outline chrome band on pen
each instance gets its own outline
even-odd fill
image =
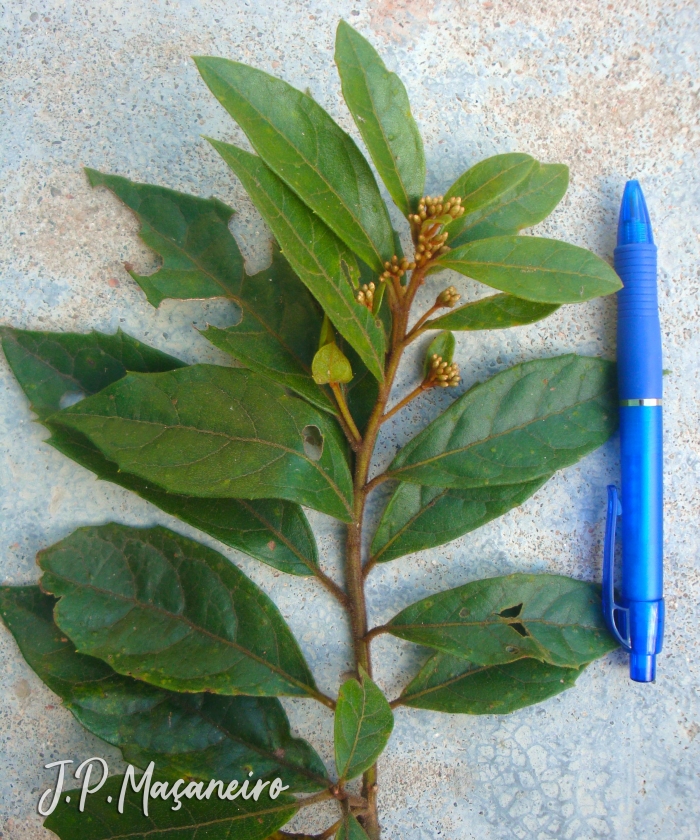
[[[619,400],[619,406],[624,407],[660,406],[662,406],[663,401],[659,398],[645,398],[641,399],[635,399]]]

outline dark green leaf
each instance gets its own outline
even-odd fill
[[[410,553],[444,544],[477,528],[521,504],[548,480],[547,476],[533,481],[520,484],[470,488],[465,490],[449,490],[406,483],[399,484],[386,507],[373,540],[371,549],[374,562],[387,562]]]
[[[140,529],[112,524],[81,529],[38,555],[38,562],[43,571],[42,589],[60,598],[54,612],[55,621],[81,652],[106,660],[116,671],[174,691],[271,696],[282,694],[317,696],[313,678],[292,634],[273,602],[237,568],[216,552],[164,528]]]
[[[276,698],[174,693],[116,673],[102,660],[79,653],[53,621],[54,598],[41,592],[38,586],[0,587],[0,614],[16,640],[25,659],[43,682],[61,698],[80,723],[95,735],[120,748],[126,761],[145,769],[152,760],[163,774],[178,776],[244,780],[252,769],[256,778],[280,777],[296,792],[318,790],[328,785],[324,765],[308,742],[292,737],[284,709]]]
[[[169,494],[135,476],[120,471],[116,464],[107,460],[85,436],[74,430],[44,421],[53,435],[47,442],[103,480],[110,481],[134,492],[163,510],[215,537],[225,544],[242,551],[284,572],[300,575],[313,574],[318,561],[314,536],[299,505],[283,500],[245,500],[227,499],[207,500]],[[21,387],[30,400],[32,408],[42,419],[59,409],[63,398],[96,393],[124,376],[129,369],[148,373],[180,368],[184,363],[145,345],[120,332],[113,336],[101,334],[43,333],[5,328],[0,330],[4,352]]]
[[[148,803],[148,817],[143,814],[143,789],[137,793],[129,785],[124,804],[124,814],[116,810],[125,776],[111,776],[97,794],[87,795],[84,812],[79,812],[80,790],[69,791],[70,803],[66,803],[63,797],[52,814],[45,821],[43,825],[64,840],[154,840],[265,840],[293,817],[297,809],[295,800],[284,792],[273,801],[265,789],[256,803],[254,799],[245,800],[240,796],[234,801],[220,800],[216,789],[208,799],[183,799],[179,810],[173,810],[173,797],[167,800],[152,798]],[[142,777],[136,777],[136,786],[142,781]],[[167,780],[169,792],[173,781]]]
[[[458,331],[500,329],[533,323],[547,317],[560,307],[556,304],[545,304],[524,300],[508,294],[499,294],[478,300],[455,309],[442,316],[428,321],[426,325],[426,329],[446,329]]]
[[[322,345],[315,354],[312,365],[312,373],[314,380],[317,384],[336,384],[349,382],[353,377],[353,371],[347,358],[337,344],[333,342]]]
[[[243,130],[260,157],[349,248],[380,273],[384,262],[393,256],[393,235],[389,216],[370,168],[354,142],[313,99],[283,81],[247,65],[216,57],[196,57],[195,61],[202,77],[212,92]]]
[[[86,334],[37,332],[1,327],[0,332],[3,350],[13,372],[30,402],[32,408],[42,421],[65,405],[96,393],[108,385],[126,375],[127,371],[142,372],[163,372],[183,367],[186,363],[146,345],[119,330],[113,336],[94,332]]]
[[[432,339],[426,350],[423,368],[423,376],[426,377],[430,370],[434,355],[441,357],[442,361],[451,364],[453,359],[456,344],[454,336],[449,330],[444,330]]]
[[[600,595],[600,587],[568,577],[548,574],[514,574],[473,582],[457,588],[432,595],[408,607],[392,619],[387,628],[393,635],[469,661],[475,665],[497,665],[528,657],[562,667],[577,668],[616,648],[617,644],[605,628]]]
[[[368,840],[368,836],[356,818],[350,813],[346,813],[343,818],[343,822],[335,836],[335,840]]]
[[[343,349],[349,359],[353,373],[353,379],[345,386],[346,399],[351,413],[360,432],[364,433],[365,427],[376,404],[379,394],[379,384],[375,377],[371,374],[360,358],[348,344],[344,342]]]
[[[402,705],[456,714],[507,714],[521,708],[541,702],[560,693],[573,686],[585,667],[577,668],[562,668],[528,658],[502,665],[488,667],[476,666],[465,660],[437,652],[429,659],[416,677],[403,692],[400,699]]]
[[[350,522],[351,516],[352,484],[343,441],[334,421],[298,398],[289,396],[282,387],[242,369],[198,365],[163,374],[131,374],[99,393],[52,417],[54,421],[83,433],[119,468],[153,483],[170,493],[217,498],[286,498]],[[323,451],[305,452],[309,430],[315,430]]]
[[[340,690],[335,713],[334,733],[336,766],[340,777],[344,779],[352,779],[361,774],[374,763],[385,747],[393,728],[393,713],[383,693],[365,673],[361,670],[361,681],[352,678],[344,682]]]
[[[449,238],[448,243],[453,248],[468,242],[490,237],[514,234],[543,220],[552,212],[566,192],[569,180],[568,166],[560,164],[542,164],[536,163],[525,178],[500,195],[494,197],[494,200],[463,216],[455,223],[460,232]],[[452,223],[448,230],[452,232]]]
[[[256,207],[270,227],[294,270],[320,304],[340,334],[353,346],[377,379],[383,380],[384,355],[386,342],[382,326],[366,307],[356,301],[353,288],[358,284],[359,271],[353,254],[294,193],[257,157],[236,147],[216,141],[210,141],[241,181]]]
[[[588,250],[557,240],[536,237],[515,235],[490,238],[465,244],[448,252],[439,259],[439,264],[493,287],[526,300],[551,304],[577,303],[616,292],[622,285],[613,268],[606,262]]]
[[[389,474],[404,481],[444,488],[462,488],[515,484],[550,475],[558,469],[571,465],[606,441],[617,426],[617,409],[615,365],[607,360],[570,355],[522,363],[469,390],[402,449],[391,464]]]
[[[391,196],[404,215],[413,211],[423,193],[425,177],[425,162],[422,140],[412,115],[405,87],[397,75],[388,71],[377,51],[367,40],[342,19],[337,27],[335,57],[341,79],[343,95],[375,165]]]

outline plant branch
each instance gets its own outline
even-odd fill
[[[419,336],[424,330],[421,329],[425,323],[434,313],[443,308],[442,304],[434,304],[430,309],[423,314],[407,334],[405,339],[404,346],[406,346]]]
[[[312,567],[313,574],[318,581],[341,603],[343,607],[347,608],[348,604],[348,596],[340,586],[331,578],[318,567]]]
[[[307,807],[335,798],[334,794],[329,790],[325,790],[302,799],[297,799],[296,803],[299,809]]]
[[[362,444],[362,437],[349,410],[345,397],[339,384],[331,382],[330,385],[340,412],[339,420],[345,434],[353,450],[357,452]]]
[[[389,632],[388,625],[382,625],[374,628],[368,632],[365,636],[365,642],[367,643],[371,642],[374,638],[378,636]]]
[[[384,423],[426,390],[429,388],[422,381],[421,384],[418,386],[391,409],[382,416],[381,422]]]

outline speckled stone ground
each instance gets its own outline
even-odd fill
[[[616,838],[694,840],[700,837],[699,524],[700,457],[698,384],[699,330],[698,11],[697,2],[590,2],[374,0],[351,2],[208,0],[116,0],[79,3],[56,0],[11,0],[0,7],[2,91],[0,233],[0,322],[33,329],[126,331],[186,359],[222,360],[191,327],[231,322],[232,312],[220,303],[166,304],[154,311],[121,266],[128,259],[143,273],[157,264],[136,237],[137,223],[107,192],[90,190],[80,170],[82,164],[224,200],[240,210],[232,226],[253,268],[263,267],[268,255],[267,234],[244,194],[200,134],[240,140],[240,134],[200,82],[189,55],[209,53],[245,60],[310,90],[315,98],[350,129],[332,62],[334,29],[340,15],[359,27],[403,76],[425,139],[430,192],[439,192],[476,159],[513,149],[571,165],[571,191],[540,232],[570,240],[611,258],[616,207],[625,177],[642,179],[660,245],[660,287],[666,368],[666,536],[668,627],[656,685],[631,685],[620,654],[590,666],[572,692],[507,717],[454,717],[400,710],[388,750],[381,761],[381,809],[387,839],[522,840]],[[606,484],[619,473],[616,440],[575,467],[558,475],[520,509],[468,536],[431,552],[404,558],[372,573],[368,590],[372,619],[380,623],[421,595],[484,576],[519,570],[555,571],[590,579],[599,578]],[[15,584],[36,581],[35,553],[82,525],[112,520],[137,525],[163,523],[188,534],[190,530],[119,488],[98,482],[42,442],[45,437],[2,359],[0,366],[0,581]],[[41,766],[53,758],[103,755],[119,770],[118,753],[84,732],[23,662],[9,634],[1,628],[0,709],[0,836],[12,840],[47,838],[35,805],[50,776]],[[517,361],[571,350],[614,357],[614,301],[605,300],[563,309],[539,326],[459,338],[457,358],[464,373],[463,388]],[[344,624],[314,584],[285,577],[233,551],[224,552],[274,596],[297,634],[322,687],[333,692],[349,663]],[[382,639],[376,643],[377,680],[392,696],[417,655],[409,645]],[[378,465],[438,411],[439,399],[400,413],[380,442]],[[287,704],[296,730],[313,741],[330,762],[331,718],[301,701]],[[325,564],[336,573],[339,531],[320,515],[312,515]],[[400,387],[414,383],[417,365],[410,358],[401,370]],[[476,294],[476,287],[454,277],[464,295]]]

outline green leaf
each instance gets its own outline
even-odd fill
[[[254,149],[271,170],[290,187],[309,208],[354,252],[378,272],[383,271],[383,263],[393,255],[393,233],[388,213],[369,165],[353,141],[313,99],[283,81],[247,65],[216,57],[194,57],[198,69],[208,87],[246,134]]]
[[[451,490],[406,483],[399,484],[385,509],[372,542],[371,551],[374,562],[383,563],[411,553],[447,543],[479,527],[522,503],[537,491],[550,477],[549,476],[520,484],[469,488],[465,490]]]
[[[236,147],[216,141],[210,141],[240,180],[257,208],[271,229],[294,270],[322,307],[338,331],[356,350],[376,378],[382,382],[386,341],[382,326],[368,309],[356,301],[353,289],[358,283],[359,271],[353,254],[294,193],[257,157]]]
[[[346,22],[341,20],[336,33],[335,59],[341,80],[343,96],[381,177],[394,201],[405,216],[413,211],[423,193],[425,178],[425,162],[422,139],[412,115],[405,87],[397,75],[388,71],[380,56],[371,44]]]
[[[343,815],[343,820],[339,829],[335,836],[335,840],[368,840],[368,836],[356,818],[349,812]]]
[[[386,629],[393,635],[469,661],[474,665],[497,665],[529,657],[561,667],[577,668],[616,648],[617,644],[605,627],[599,587],[586,582],[551,574],[513,574],[473,582],[457,588],[432,595],[406,608],[391,620]]]
[[[465,243],[490,237],[514,234],[543,220],[552,212],[567,191],[569,180],[569,171],[567,166],[560,164],[544,164],[536,163],[524,179],[520,180],[508,190],[494,197],[492,201],[477,208],[463,216],[447,229],[450,233],[449,246],[454,248]]]
[[[39,553],[38,562],[43,571],[42,589],[60,598],[54,612],[55,621],[81,652],[105,660],[115,671],[173,691],[272,696],[283,694],[317,696],[314,680],[296,642],[275,605],[256,585],[219,553],[164,528],[140,529],[111,524],[79,529],[64,540]]]
[[[455,714],[507,714],[527,706],[539,703],[572,687],[585,668],[562,668],[528,658],[502,665],[486,667],[473,665],[465,660],[437,652],[428,660],[419,673],[403,692],[400,699],[402,705]]]
[[[6,327],[0,329],[4,352],[21,387],[31,402],[31,406],[53,435],[47,442],[101,479],[110,481],[134,492],[163,510],[214,537],[229,546],[242,551],[284,572],[299,575],[311,575],[319,564],[313,533],[299,505],[283,500],[244,500],[228,499],[206,500],[167,493],[137,477],[120,471],[116,464],[107,460],[85,435],[44,419],[59,410],[62,400],[95,393],[121,378],[130,370],[156,372],[178,368],[184,365],[181,361],[144,345],[122,332],[112,336],[102,334],[44,333],[19,330]]]
[[[556,304],[537,303],[506,294],[498,294],[469,303],[453,310],[444,315],[426,322],[426,329],[446,329],[459,331],[500,329],[529,324],[545,318],[560,307]]]
[[[578,303],[617,291],[622,285],[613,268],[590,251],[561,241],[536,237],[515,235],[491,238],[469,243],[449,251],[438,260],[442,268],[450,268],[487,285],[529,301],[553,304]]]
[[[174,693],[116,673],[102,660],[79,653],[53,621],[54,598],[41,592],[38,586],[0,587],[0,614],[17,642],[26,661],[44,683],[60,697],[79,722],[95,735],[121,749],[126,761],[144,769],[153,760],[162,774],[207,779],[214,778],[244,780],[252,769],[256,778],[280,777],[297,792],[320,790],[328,785],[324,764],[307,742],[291,736],[289,724],[282,705],[276,698]]]
[[[253,799],[244,800],[240,795],[235,801],[220,800],[216,789],[208,799],[183,799],[179,810],[173,810],[173,797],[166,800],[153,798],[148,801],[148,817],[143,814],[143,789],[137,793],[129,785],[122,814],[118,813],[117,806],[125,776],[111,776],[97,794],[87,795],[84,812],[79,812],[80,790],[68,791],[70,804],[62,797],[54,812],[44,821],[44,826],[55,833],[61,840],[140,840],[153,840],[235,840],[265,840],[293,817],[297,810],[295,800],[284,792],[273,800],[265,789],[257,801]],[[144,777],[137,777],[134,782],[139,785]],[[169,792],[173,781],[167,780]]]
[[[185,366],[184,362],[146,345],[119,330],[113,336],[93,331],[87,334],[38,332],[0,326],[0,337],[6,358],[17,380],[30,401],[32,409],[42,421],[51,414],[59,410],[63,404],[94,394],[113,382],[125,376],[127,371],[142,372],[165,372]]]
[[[433,357],[435,354],[448,364],[452,364],[456,344],[454,336],[450,331],[444,330],[432,339],[426,350],[423,368],[423,376],[426,377],[430,370]]]
[[[211,327],[204,334],[216,346],[229,353],[247,367],[269,377],[296,392],[324,411],[334,412],[334,405],[327,394],[313,383],[310,373],[313,345],[308,331],[323,317],[316,304],[275,246],[271,266],[252,276],[246,273],[238,245],[227,227],[233,210],[215,199],[202,199],[152,185],[134,183],[122,177],[86,170],[92,185],[109,187],[142,221],[141,238],[163,257],[163,267],[146,278],[130,272],[144,291],[150,303],[157,307],[165,298],[187,299],[226,296],[237,304],[242,315],[239,323],[224,330]]]
[[[317,384],[340,383],[346,383],[352,380],[353,372],[349,361],[337,344],[333,342],[324,345],[316,352],[312,365],[312,373],[314,380]]]
[[[390,465],[389,474],[404,481],[444,488],[462,488],[515,484],[550,475],[557,470],[574,463],[606,441],[617,426],[617,402],[614,364],[605,360],[571,355],[523,363],[507,370],[468,391],[402,449]]]
[[[335,713],[334,732],[336,766],[340,778],[344,780],[355,778],[373,765],[385,747],[393,728],[393,714],[386,699],[381,691],[362,669],[359,681],[352,678],[343,683],[340,690]]]
[[[320,510],[344,521],[351,521],[352,485],[345,452],[345,444],[334,421],[298,398],[288,396],[283,388],[246,370],[203,365],[196,365],[165,374],[131,374],[99,393],[52,417],[54,421],[84,434],[119,468],[153,483],[170,493],[215,498],[284,498]],[[308,446],[309,438],[317,439],[321,448]]]

